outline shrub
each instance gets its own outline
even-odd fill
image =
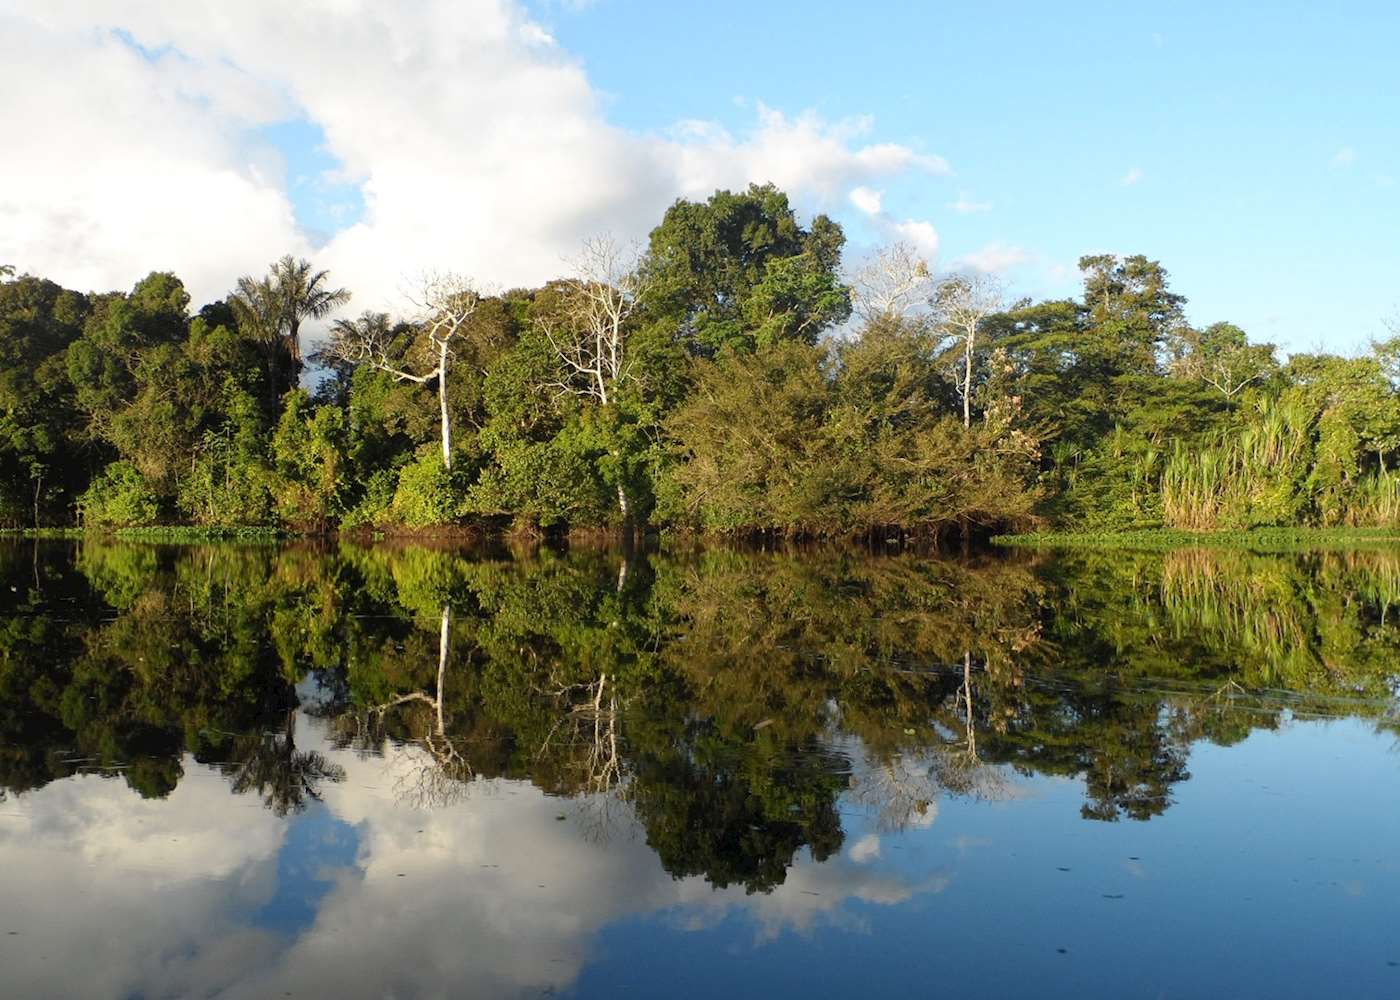
[[[159,520],[160,506],[158,497],[135,466],[125,461],[116,461],[107,466],[77,501],[80,515],[85,524],[96,527],[134,527],[155,525]]]
[[[388,522],[396,491],[399,475],[399,467],[377,469],[364,482],[364,493],[360,500],[342,517],[340,526],[344,529],[364,528]]]
[[[444,466],[440,453],[430,449],[402,468],[389,512],[389,519],[396,524],[413,528],[443,526],[455,522],[462,513],[462,497],[452,472]]]

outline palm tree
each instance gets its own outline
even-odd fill
[[[238,279],[237,287],[229,299],[241,333],[258,344],[263,353],[267,372],[267,389],[269,409],[274,409],[281,389],[279,356],[283,349],[280,301],[277,291],[268,279],[257,280],[248,275]]]
[[[287,711],[283,732],[253,733],[238,740],[235,752],[236,761],[223,766],[223,772],[233,779],[233,791],[237,794],[256,792],[275,815],[282,817],[302,811],[309,800],[320,800],[319,786],[324,782],[342,782],[345,778],[345,770],[316,751],[301,751],[297,749],[295,735],[296,710]]]
[[[302,359],[298,336],[301,321],[308,318],[322,318],[335,308],[348,302],[351,296],[349,291],[343,288],[333,289],[326,287],[329,272],[324,270],[313,272],[310,261],[286,255],[273,264],[267,281],[280,305],[280,326],[294,363],[300,365]]]
[[[241,277],[230,300],[242,333],[261,344],[267,356],[269,402],[275,407],[275,401],[283,392],[296,384],[302,362],[299,335],[300,322],[309,318],[322,318],[335,308],[349,301],[350,293],[345,288],[331,289],[327,287],[328,271],[313,271],[309,260],[295,258],[289,254],[274,262],[265,278]],[[283,372],[282,357],[285,350],[289,371]]]

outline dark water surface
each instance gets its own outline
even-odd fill
[[[0,995],[19,997],[707,997],[711,996],[1400,997],[1400,550],[1270,556],[1233,552],[988,554],[965,561],[830,550],[777,554],[464,553],[418,547],[156,546],[85,542],[0,547]]]

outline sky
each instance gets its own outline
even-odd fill
[[[1165,264],[1194,324],[1228,320],[1287,350],[1359,351],[1400,313],[1400,73],[1392,54],[1400,8],[1390,2],[1116,4],[829,2],[582,0],[276,0],[125,0],[0,0],[0,261],[84,289],[128,288],[149,270],[175,270],[199,304],[286,252],[307,255],[355,293],[351,308],[401,308],[414,276],[426,270],[461,270],[491,289],[533,284],[557,275],[584,238],[601,233],[641,241],[673,200],[771,180],[789,192],[803,216],[825,211],[846,226],[852,263],[889,241],[912,242],[939,270],[995,270],[1017,296],[1074,295],[1077,258],[1088,253],[1144,254]]]

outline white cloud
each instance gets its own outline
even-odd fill
[[[91,775],[60,780],[10,802],[0,815],[0,849],[6,864],[6,892],[0,896],[0,926],[16,929],[24,946],[5,950],[6,993],[10,995],[85,998],[138,995],[212,995],[237,980],[241,969],[260,966],[278,951],[276,936],[249,924],[248,916],[271,898],[277,887],[276,855],[284,836],[283,822],[253,802],[229,795],[228,783],[186,757],[185,777],[167,800],[143,800],[120,781]]]
[[[973,214],[990,211],[993,207],[992,202],[975,200],[966,192],[960,191],[956,201],[949,203],[947,207],[956,213],[962,215]]]
[[[1129,168],[1120,181],[1121,185],[1126,186],[1131,186],[1136,184],[1143,179],[1144,174],[1141,168],[1134,166]]]
[[[863,213],[870,215],[877,215],[881,213],[883,200],[881,192],[862,186],[858,186],[850,191],[849,198],[852,204]]]
[[[909,243],[931,263],[937,258],[940,246],[940,236],[932,223],[920,220],[903,220],[899,221],[889,220],[884,226],[892,241]]]
[[[1334,168],[1344,168],[1354,165],[1358,159],[1358,155],[1355,149],[1349,146],[1345,146],[1337,150],[1330,160],[1330,165]]]
[[[521,781],[475,781],[463,800],[425,811],[398,799],[399,783],[425,757],[415,747],[386,745],[381,759],[333,748],[326,724],[302,717],[297,727],[299,746],[323,753],[345,767],[345,781],[320,785],[325,807],[312,806],[314,823],[338,822],[354,829],[354,861],[318,873],[329,883],[294,932],[259,925],[289,874],[317,861],[316,850],[300,843],[283,855],[287,826],[250,795],[231,795],[226,779],[186,757],[184,779],[166,801],[144,801],[119,781],[90,777],[66,779],[0,804],[0,847],[7,864],[6,892],[0,898],[0,927],[21,928],[23,946],[6,950],[6,995],[93,998],[112,996],[514,996],[566,991],[591,959],[600,930],[634,916],[701,930],[729,917],[749,921],[759,943],[826,924],[850,927],[870,905],[891,906],[947,887],[948,871],[907,872],[855,844],[859,859],[838,855],[818,864],[802,851],[773,892],[749,894],[741,884],[719,889],[698,877],[674,878],[664,870],[632,812],[619,805],[605,836],[589,836],[580,826],[584,802],[568,802]]]
[[[275,154],[241,140],[242,131],[285,115],[288,107],[270,88],[224,65],[191,63],[169,54],[151,61],[111,36],[51,30],[0,15],[0,123],[10,139],[0,165],[0,260],[84,288],[128,287],[150,269],[178,270],[193,287],[209,294],[227,286],[230,276],[267,262],[271,248],[304,251],[281,180],[281,166]]]
[[[863,186],[858,186],[850,190],[848,196],[849,202],[865,215],[868,223],[873,227],[881,239],[890,243],[905,243],[913,247],[922,257],[931,262],[937,257],[940,243],[939,235],[932,223],[921,220],[899,220],[884,210],[882,192]]]
[[[295,223],[279,157],[255,129],[297,116],[318,125],[343,177],[360,188],[365,213],[314,256],[357,296],[351,309],[393,304],[404,278],[429,267],[458,269],[498,286],[534,283],[552,276],[584,236],[602,231],[642,238],[676,196],[703,197],[720,188],[770,180],[789,191],[803,211],[840,209],[852,189],[906,173],[948,174],[947,162],[905,146],[869,141],[869,118],[829,121],[813,113],[788,114],[756,103],[753,125],[737,135],[707,121],[682,122],[663,134],[635,134],[613,126],[585,72],[515,0],[428,0],[410,5],[332,0],[288,6],[283,0],[132,2],[22,0],[0,19],[0,62],[7,99],[0,107],[0,128],[26,140],[9,145],[0,164],[0,259],[81,287],[126,287],[152,267],[176,269],[199,301],[222,294],[240,273],[260,269],[277,254],[312,250]],[[937,239],[930,225],[909,222],[922,240]],[[116,37],[118,28],[138,43],[151,59]]]
[[[999,242],[993,242],[960,258],[956,265],[985,273],[1003,273],[1013,268],[1032,262],[1035,256],[1022,247]]]
[[[869,833],[854,843],[847,851],[847,856],[853,861],[860,864],[879,858],[881,854],[881,837],[875,833]]]

